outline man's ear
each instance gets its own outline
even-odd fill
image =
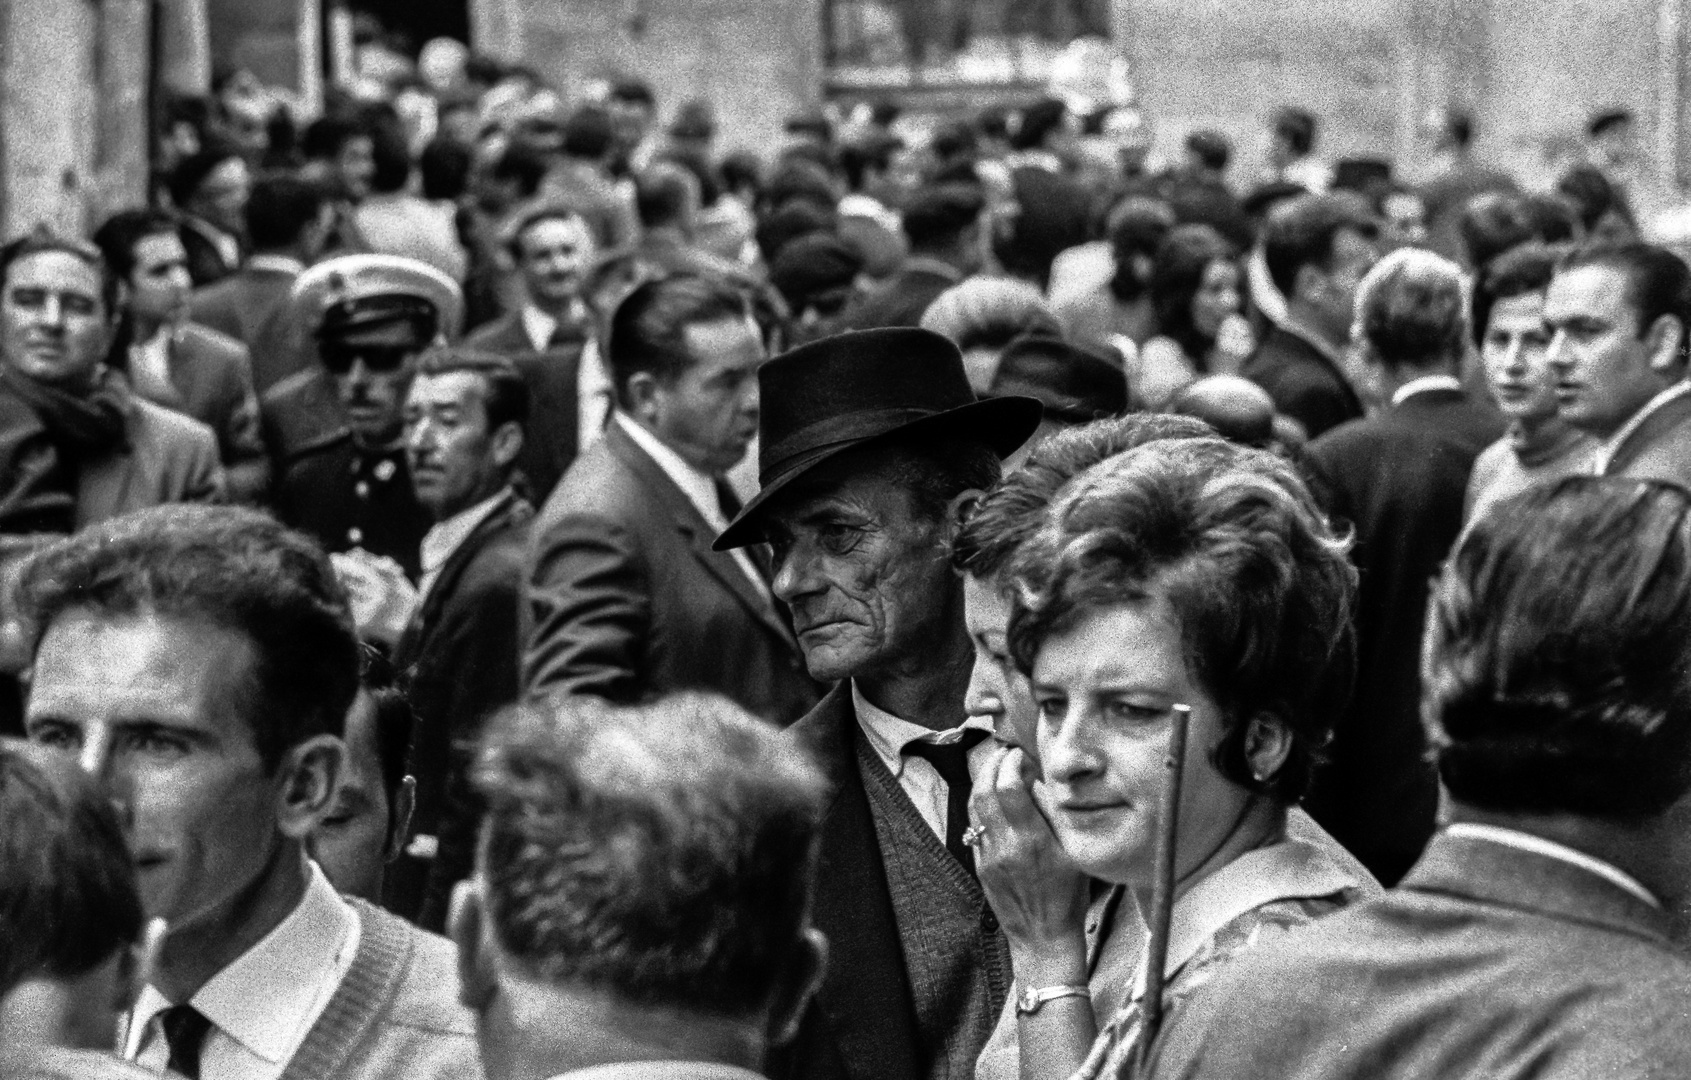
[[[956,495],[947,504],[945,519],[945,540],[948,546],[960,531],[964,523],[972,513],[985,493],[981,488],[971,488]]]
[[[630,376],[626,384],[626,402],[629,413],[636,418],[650,422],[654,420],[656,411],[656,396],[659,389],[659,381],[651,372],[638,372]]]
[[[1687,327],[1677,316],[1663,314],[1652,323],[1645,336],[1645,342],[1648,353],[1651,370],[1659,374],[1667,375],[1684,362]]]
[[[278,795],[277,816],[279,827],[285,836],[302,841],[314,831],[331,809],[345,774],[346,748],[340,737],[325,734],[312,737],[288,751],[278,770],[282,781]]]
[[[805,927],[795,950],[795,956],[783,974],[772,996],[767,1033],[769,1046],[780,1046],[790,1042],[796,1037],[806,1007],[820,986],[827,968],[828,939],[815,927]]]
[[[390,809],[391,826],[387,844],[386,862],[392,863],[406,850],[410,837],[410,828],[416,805],[416,777],[407,774],[402,780],[398,791],[393,794],[394,804]]]
[[[499,426],[491,435],[491,452],[494,463],[501,469],[507,468],[519,457],[525,442],[525,436],[522,425],[514,421],[509,421]]]
[[[477,879],[470,879],[456,884],[453,890],[447,924],[448,935],[458,948],[459,1003],[479,1014],[485,1012],[495,997],[498,983],[491,953],[484,938],[485,913]]]

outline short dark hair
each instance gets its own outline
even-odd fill
[[[135,250],[140,241],[146,237],[162,235],[178,236],[178,219],[174,214],[154,208],[138,207],[118,211],[107,218],[93,234],[92,241],[100,249],[106,264],[119,278],[127,281],[133,273],[136,265]]]
[[[543,154],[537,150],[519,142],[514,142],[505,147],[491,166],[490,175],[496,181],[514,181],[517,185],[520,198],[530,198],[536,194],[548,170],[548,164]]]
[[[144,921],[136,874],[117,813],[108,797],[75,765],[30,744],[0,739],[0,927],[0,999],[25,980],[42,977],[66,979],[86,974],[141,938]]]
[[[219,166],[228,160],[241,158],[238,149],[228,143],[210,142],[198,151],[179,162],[169,176],[167,187],[173,205],[179,209],[186,208],[208,176]]]
[[[292,174],[272,172],[255,180],[245,213],[248,236],[255,250],[271,251],[289,248],[297,244],[308,227],[317,221],[327,200],[327,194],[319,184]]]
[[[1447,563],[1431,599],[1423,667],[1424,707],[1445,785],[1455,799],[1494,810],[1634,820],[1657,816],[1691,789],[1691,668],[1683,655],[1691,634],[1691,494],[1673,485],[1623,478],[1572,477],[1530,489],[1476,519]]]
[[[1556,183],[1555,192],[1568,200],[1575,210],[1584,228],[1588,231],[1595,229],[1604,216],[1612,212],[1619,213],[1629,225],[1634,224],[1631,211],[1624,197],[1601,170],[1589,164],[1581,164],[1570,168]]]
[[[471,149],[458,141],[438,135],[426,145],[419,156],[418,166],[421,182],[421,194],[425,200],[455,202],[466,193],[473,156]]]
[[[379,193],[394,193],[404,189],[409,180],[412,169],[411,155],[404,131],[397,116],[389,112],[375,112],[365,127],[371,138],[373,170],[370,181],[372,191]]]
[[[1215,437],[1208,424],[1189,417],[1162,414],[1140,413],[1059,430],[1035,444],[1023,464],[986,492],[970,509],[953,543],[953,566],[975,578],[992,579],[1007,569],[1018,547],[1039,529],[1045,509],[1069,480],[1109,457],[1157,439]]]
[[[1462,207],[1458,222],[1458,228],[1470,265],[1481,269],[1494,259],[1512,249],[1537,238],[1535,217],[1524,198],[1514,192],[1488,191],[1474,196]]]
[[[44,253],[57,252],[72,256],[95,270],[101,277],[101,297],[107,319],[117,318],[120,279],[97,246],[72,237],[64,237],[44,228],[37,229],[9,242],[0,249],[0,289],[5,288],[11,267],[23,258]]]
[[[1288,298],[1292,297],[1298,272],[1308,264],[1326,269],[1333,257],[1335,238],[1346,229],[1371,239],[1377,234],[1377,225],[1364,200],[1347,192],[1321,195],[1302,195],[1277,206],[1269,215],[1263,234],[1265,261],[1274,285]]]
[[[1683,329],[1679,357],[1683,362],[1691,352],[1691,269],[1681,258],[1665,248],[1642,243],[1626,243],[1614,245],[1596,245],[1572,250],[1557,268],[1558,273],[1589,266],[1602,266],[1621,272],[1627,280],[1627,296],[1638,316],[1637,334],[1642,338],[1659,318],[1668,315],[1678,319]]]
[[[416,724],[415,714],[405,691],[400,686],[400,676],[387,653],[369,644],[361,644],[360,689],[369,697],[374,714],[375,737],[383,787],[388,802],[389,838],[391,843],[401,789],[409,772],[409,757]]]
[[[1293,106],[1286,106],[1277,110],[1273,117],[1271,125],[1274,134],[1285,142],[1295,155],[1300,157],[1308,155],[1313,149],[1318,127],[1316,117],[1307,110]]]
[[[327,160],[338,156],[347,142],[359,137],[372,138],[367,126],[358,119],[348,116],[331,114],[319,118],[307,126],[301,137],[300,151],[307,160]]]
[[[611,150],[615,141],[615,129],[608,113],[601,105],[583,104],[571,112],[564,124],[562,152],[568,156],[598,160],[604,158]]]
[[[622,77],[613,82],[609,89],[608,100],[631,104],[637,104],[656,109],[656,98],[649,84],[643,80],[635,77]]]
[[[942,249],[956,242],[968,228],[977,223],[985,207],[984,196],[978,186],[964,183],[947,183],[934,185],[919,191],[913,196],[903,215],[903,229],[912,249],[917,251]]]
[[[555,699],[544,709],[532,705],[495,720],[483,738],[475,780],[487,803],[478,858],[489,925],[502,952],[531,979],[590,986],[624,1002],[733,1017],[757,1014],[792,961],[806,928],[824,786],[820,773],[800,746],[721,697],[689,693],[623,709],[583,698]]]
[[[1489,263],[1477,277],[1472,295],[1472,336],[1476,345],[1483,343],[1492,310],[1499,302],[1547,290],[1560,256],[1558,252],[1540,244],[1533,243],[1519,246]]]
[[[1111,293],[1119,300],[1125,302],[1137,299],[1151,287],[1151,270],[1138,264],[1154,259],[1159,248],[1177,221],[1174,211],[1164,200],[1143,196],[1129,196],[1110,211],[1106,225],[1106,236],[1111,249],[1115,269],[1110,282]]]
[[[1588,135],[1595,137],[1615,127],[1630,124],[1633,120],[1633,116],[1630,110],[1622,108],[1615,108],[1598,111],[1591,118],[1587,126]]]
[[[1189,133],[1185,141],[1185,148],[1195,154],[1206,168],[1216,171],[1226,170],[1231,158],[1231,142],[1224,133],[1214,130],[1204,129]]]
[[[1453,107],[1446,110],[1443,119],[1444,132],[1455,146],[1465,149],[1471,144],[1473,136],[1473,118],[1471,112],[1464,108]]]
[[[611,316],[605,351],[619,400],[626,408],[628,380],[643,371],[670,385],[695,362],[686,345],[685,333],[687,326],[751,316],[746,296],[724,281],[700,276],[683,275],[642,283],[620,302]]]
[[[1425,249],[1405,248],[1387,255],[1359,284],[1356,297],[1356,321],[1371,358],[1387,369],[1460,364],[1467,336],[1470,301],[1465,273],[1456,263]]]
[[[1227,730],[1212,759],[1225,778],[1289,805],[1301,798],[1338,712],[1348,697],[1354,659],[1353,601],[1358,577],[1346,554],[1347,543],[1335,536],[1296,470],[1278,455],[1213,438],[1155,440],[1110,458],[1071,481],[1054,499],[1039,531],[1019,547],[1012,564],[1017,599],[1008,628],[1010,651],[1020,670],[1030,673],[1042,643],[1095,611],[1160,596],[1177,617],[1192,676],[1221,709]],[[1291,752],[1278,772],[1259,781],[1252,776],[1244,746],[1250,723],[1259,713],[1278,717],[1292,738]]]
[[[1027,150],[1039,147],[1051,133],[1061,128],[1068,113],[1068,107],[1062,100],[1048,96],[1030,104],[1019,112],[1010,128],[1011,144],[1014,150]]]
[[[416,374],[434,376],[456,373],[474,374],[482,381],[487,428],[490,433],[508,423],[515,423],[526,429],[530,418],[530,393],[528,385],[512,361],[501,355],[460,346],[444,346],[426,351],[419,359]]]
[[[247,715],[264,768],[274,772],[289,749],[318,734],[340,735],[358,684],[358,647],[347,597],[327,556],[315,542],[259,512],[243,508],[178,504],[141,510],[102,522],[45,548],[22,565],[17,590],[20,616],[35,634],[35,646],[54,620],[72,611],[119,619],[151,614],[211,624],[246,637],[253,649]]]
[[[637,213],[642,227],[653,228],[679,224],[684,220],[689,196],[693,191],[690,174],[685,167],[671,162],[657,162],[638,172],[635,177],[635,200]]]

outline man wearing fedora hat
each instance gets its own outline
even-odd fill
[[[262,429],[274,463],[273,503],[280,520],[315,537],[328,552],[360,551],[395,561],[414,582],[420,573],[420,543],[433,522],[413,494],[403,447],[403,405],[418,355],[434,341],[455,336],[462,312],[461,292],[455,282],[433,267],[405,257],[361,254],[327,260],[299,276],[290,298],[290,320],[314,328],[317,364],[276,384],[261,400]]]
[[[973,655],[962,619],[961,585],[947,559],[960,503],[998,479],[1002,458],[1019,448],[1041,422],[1039,401],[1014,396],[976,402],[955,345],[927,330],[892,327],[837,335],[794,349],[761,368],[760,490],[714,545],[721,551],[767,540],[772,545],[775,595],[789,607],[811,677],[838,685],[791,731],[813,748],[834,789],[823,821],[815,920],[834,946],[827,975],[794,1043],[770,1061],[768,1073],[779,1080],[936,1080],[969,1075],[1003,1005],[1011,978],[1007,946],[973,873],[972,852],[963,841],[972,773],[984,763],[989,721],[966,719],[964,700]]]

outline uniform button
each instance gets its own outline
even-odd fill
[[[358,544],[362,543],[363,535],[361,528],[353,527],[348,530],[347,536],[350,543]]]
[[[358,498],[363,499],[369,499],[370,487],[367,481],[359,480],[355,486],[355,493]]]
[[[982,916],[981,923],[984,930],[989,933],[996,933],[999,929],[999,922],[996,916],[992,911],[988,910]]]

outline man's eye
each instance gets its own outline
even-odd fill
[[[11,292],[10,297],[12,303],[17,306],[31,309],[41,307],[45,302],[46,295],[44,291],[35,289],[16,289]]]
[[[1066,701],[1061,698],[1052,697],[1037,701],[1038,714],[1040,719],[1049,721],[1061,718],[1066,709]]]
[[[140,730],[128,733],[125,740],[128,749],[134,752],[154,756],[180,757],[190,750],[189,741],[181,736],[158,730]]]
[[[72,728],[56,725],[44,725],[34,729],[30,734],[31,741],[39,745],[57,749],[74,749],[80,746],[80,738]]]
[[[839,555],[849,552],[856,546],[862,535],[861,530],[851,526],[840,524],[824,525],[818,532],[818,540],[822,547],[831,554]]]

